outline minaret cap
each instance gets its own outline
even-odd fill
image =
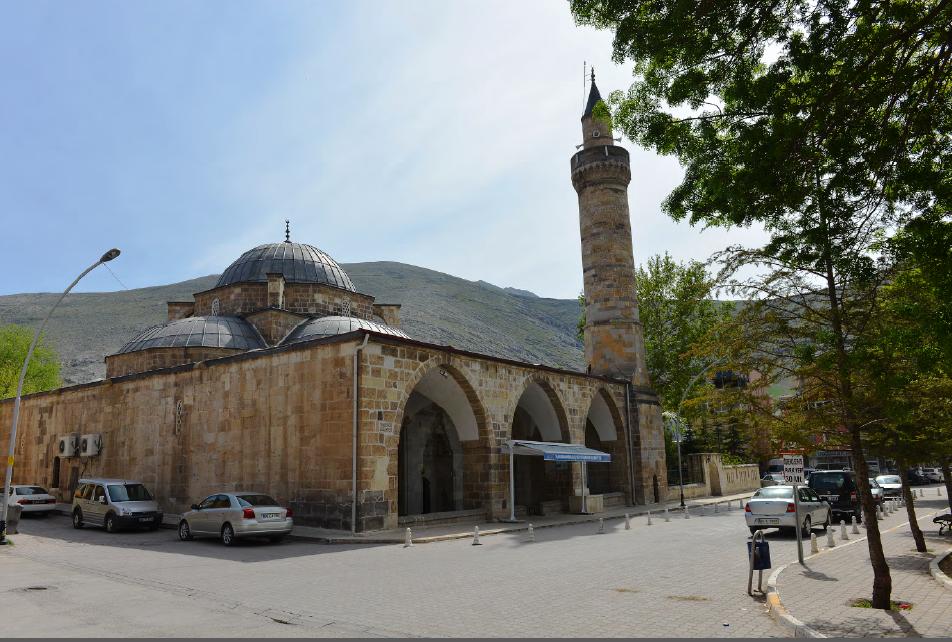
[[[592,116],[593,109],[598,102],[602,100],[600,93],[595,83],[594,66],[591,73],[591,88],[586,106],[582,116],[583,119]]]

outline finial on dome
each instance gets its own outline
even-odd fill
[[[285,222],[286,226],[285,227],[285,243],[291,243],[290,238],[289,219],[286,219]]]
[[[595,77],[594,66],[592,66],[591,69],[591,82],[594,83],[595,81]]]

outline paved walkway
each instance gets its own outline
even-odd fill
[[[777,587],[782,605],[794,617],[815,631],[829,637],[947,637],[952,635],[952,592],[935,581],[929,573],[929,562],[935,555],[952,548],[952,536],[939,536],[932,520],[933,514],[950,512],[946,496],[936,497],[934,489],[927,489],[933,495],[917,500],[917,516],[927,541],[929,553],[917,553],[904,507],[879,523],[883,531],[883,543],[892,578],[892,599],[911,602],[914,606],[910,611],[892,612],[849,606],[854,599],[871,597],[873,576],[864,529],[849,542],[843,542],[836,528],[836,547],[831,550],[825,546],[825,537],[821,537],[821,552],[806,559],[806,565],[792,564],[782,571],[777,579]]]

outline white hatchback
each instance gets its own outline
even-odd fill
[[[797,526],[797,522],[792,485],[778,485],[759,489],[748,502],[745,507],[745,518],[751,533],[769,528],[777,528],[783,530],[794,530]],[[800,520],[803,536],[808,538],[813,526],[830,527],[832,518],[830,505],[819,497],[816,492],[807,487],[799,487],[798,494]]]
[[[30,485],[15,485],[11,487],[9,501],[9,505],[19,505],[23,513],[34,513],[38,515],[46,515],[52,512],[56,507],[56,499],[51,495],[42,487]]]

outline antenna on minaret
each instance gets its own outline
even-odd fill
[[[583,61],[583,97],[582,106],[584,110],[587,99],[587,80],[588,76],[587,69],[587,61]]]
[[[285,243],[291,243],[290,238],[289,219],[286,219],[285,222],[286,226],[285,227]]]

